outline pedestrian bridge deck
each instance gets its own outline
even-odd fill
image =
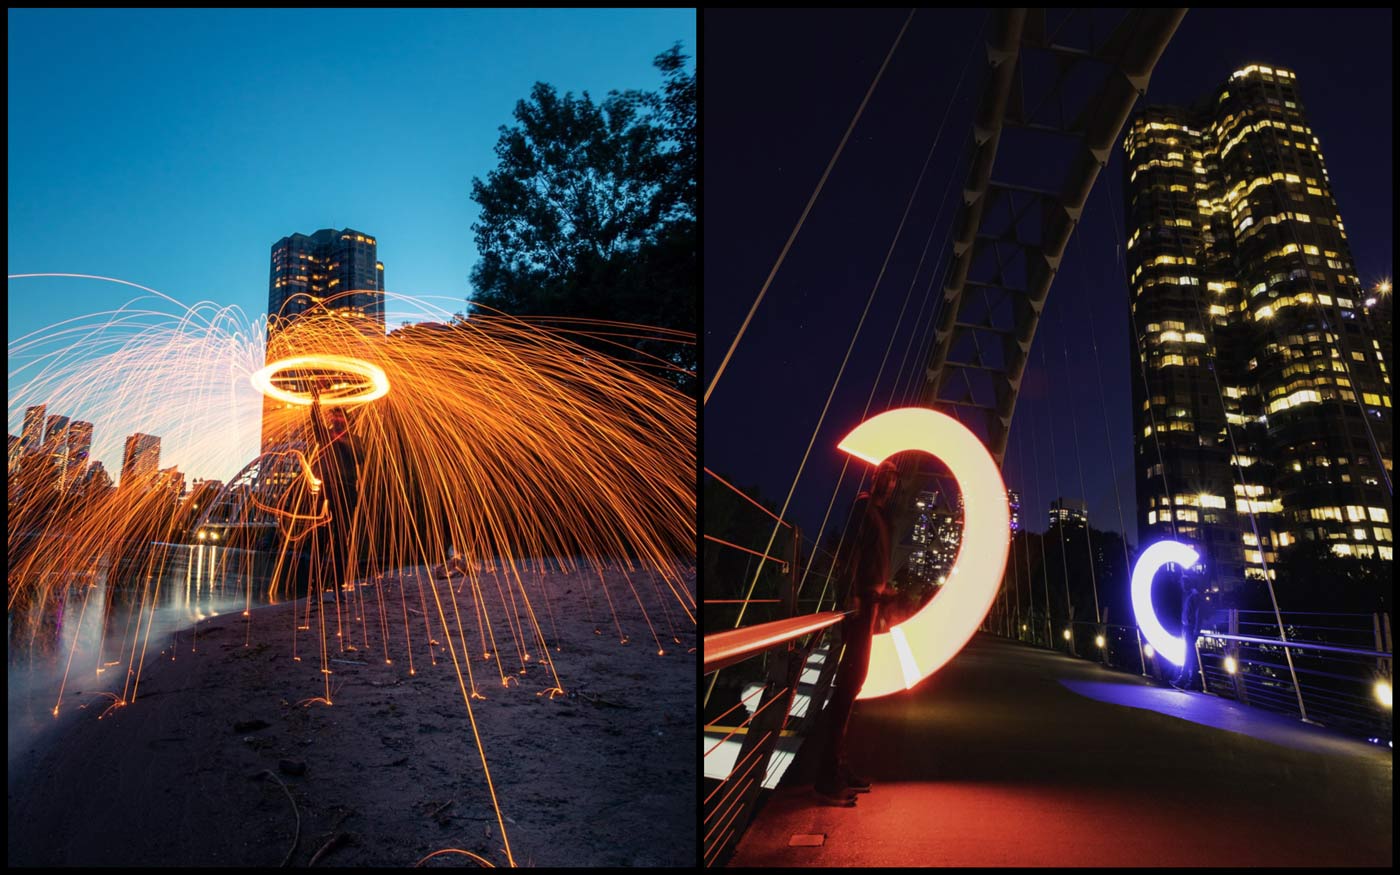
[[[853,769],[876,785],[853,809],[818,805],[811,788],[812,764],[800,758],[760,811],[730,860],[730,866],[1392,866],[1392,750],[1205,694],[1177,691],[1085,661],[980,634],[945,668],[909,693],[857,703],[848,737]],[[789,847],[793,834],[825,834],[818,847]]]

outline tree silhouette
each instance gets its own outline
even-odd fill
[[[472,304],[516,315],[617,321],[694,334],[696,323],[696,85],[677,44],[654,60],[666,80],[660,92],[612,91],[598,104],[587,93],[561,95],[547,83],[536,83],[528,99],[516,103],[513,126],[502,126],[495,150],[500,165],[483,180],[474,178],[471,197],[482,207],[479,221],[472,226],[481,258],[472,270]],[[693,341],[601,329],[583,342],[610,354],[663,367],[679,385],[693,390],[696,357]]]

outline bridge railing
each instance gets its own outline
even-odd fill
[[[803,562],[801,532],[707,469],[706,473],[778,523],[771,544],[743,545],[740,537],[722,538],[706,534],[707,573],[719,567],[720,552],[748,557],[736,591],[725,592],[722,582],[707,576],[707,592],[721,596],[704,600],[706,634],[703,650],[704,684],[702,751],[705,772],[703,837],[705,865],[724,863],[751,820],[764,789],[773,787],[821,710],[838,661],[831,632],[845,615],[838,611],[809,612],[797,608]],[[788,530],[780,542],[776,535],[783,529]],[[772,529],[772,521],[764,521],[764,528]],[[763,565],[776,569],[765,574]]]
[[[1391,703],[1393,656],[1389,614],[1293,612],[1283,614],[1284,636],[1273,611],[1218,610],[1206,618],[1196,644],[1202,689],[1209,693],[1256,707],[1290,715],[1380,743],[1392,741],[1393,714]],[[1178,669],[1153,652],[1136,625],[1074,621],[1067,627],[1047,622],[1043,614],[1034,613],[1014,618],[989,617],[984,630],[1101,663],[1116,670],[1130,671],[1164,683],[1175,677]]]

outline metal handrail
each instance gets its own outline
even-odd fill
[[[1306,723],[1367,731],[1368,735],[1389,733],[1389,704],[1376,705],[1372,697],[1349,689],[1354,683],[1363,689],[1376,677],[1389,681],[1393,656],[1389,646],[1389,619],[1372,614],[1372,629],[1329,627],[1326,631],[1376,635],[1372,647],[1326,643],[1293,637],[1323,630],[1293,621],[1297,613],[1282,618],[1290,637],[1240,634],[1237,625],[1261,625],[1237,619],[1245,611],[1230,611],[1230,629],[1221,633],[1213,623],[1198,632],[1194,645],[1204,691],[1272,711],[1291,711]],[[1136,625],[1072,620],[1064,627],[1077,630],[1074,637],[1083,640],[1078,630],[1090,626],[1106,637],[1095,657],[1111,668],[1141,673],[1162,680],[1169,669],[1146,655],[1140,629]],[[1017,629],[1030,618],[1020,618],[1013,624],[1004,616],[1001,621],[1014,638],[1026,639],[1024,630]],[[1271,644],[1294,657],[1277,663],[1267,660]],[[1062,650],[1058,633],[1038,645]],[[1120,649],[1124,643],[1137,651],[1137,661]],[[1076,655],[1073,643],[1065,641],[1070,654]],[[1293,665],[1298,657],[1311,664]],[[1371,662],[1373,674],[1361,671]],[[995,633],[996,622],[984,627]],[[1259,673],[1249,672],[1245,666],[1253,666]],[[1273,612],[1258,612],[1275,619]],[[1120,637],[1126,631],[1127,643]]]
[[[1383,658],[1392,658],[1393,654],[1387,651],[1365,650],[1354,648],[1348,648],[1303,641],[1233,635],[1215,632],[1201,631],[1198,636],[1217,639],[1269,645],[1274,645],[1304,649],[1328,651]]]
[[[704,673],[708,674],[748,658],[776,645],[797,639],[802,636],[831,626],[842,620],[849,612],[830,611],[778,620],[706,635],[703,642]]]

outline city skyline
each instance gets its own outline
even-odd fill
[[[936,290],[958,186],[966,179],[965,142],[971,126],[981,59],[973,45],[986,13],[946,9],[935,17],[916,14],[763,299],[704,411],[705,464],[737,485],[755,486],[779,508],[800,467],[802,473],[786,515],[808,532],[842,518],[856,489],[859,467],[833,496],[844,459],[834,448],[871,399],[873,413],[915,380],[922,340],[916,317],[928,322],[928,289]],[[907,16],[907,11],[714,12],[706,16],[707,52],[741,61],[706,68],[706,155],[723,159],[706,180],[705,381],[714,374]],[[1058,495],[1084,497],[1093,521],[1137,543],[1132,428],[1127,279],[1122,268],[1123,157],[1115,142],[1064,256],[1036,333],[1007,447],[1003,479],[1038,511],[1026,519],[1028,530],[1045,525],[1039,510]],[[1390,106],[1371,89],[1336,87],[1337,82],[1389,83],[1388,11],[1341,10],[1321,19],[1300,9],[1270,12],[1190,10],[1163,53],[1139,104],[1188,104],[1251,62],[1296,68],[1312,127],[1321,142],[1364,286],[1390,277],[1390,141],[1364,135],[1377,124],[1388,131]],[[890,248],[924,160],[942,130],[897,244]],[[769,83],[788,97],[779,107],[759,99],[751,83]],[[861,331],[828,407],[827,396],[858,323]],[[759,51],[784,32],[788,51]],[[1344,38],[1359,44],[1340,61],[1335,48]],[[861,311],[878,275],[881,281],[864,316]],[[966,37],[949,49],[950,32]]]
[[[10,146],[9,272],[92,274],[150,287],[174,300],[153,299],[141,289],[88,279],[51,277],[11,280],[7,311],[10,343],[86,315],[108,313],[132,301],[171,313],[212,301],[206,313],[226,307],[247,336],[262,335],[270,245],[297,229],[372,228],[390,247],[376,254],[392,269],[395,293],[384,316],[390,326],[464,310],[476,249],[470,229],[480,210],[470,198],[471,182],[495,169],[498,127],[513,124],[512,111],[537,82],[600,101],[610,90],[658,90],[663,80],[652,60],[678,41],[695,69],[696,37],[694,10],[10,10],[9,129],[28,132]],[[124,434],[161,431],[167,457],[193,476],[228,479],[259,449],[259,400],[250,393],[219,461],[192,456],[178,430],[138,409],[116,428],[120,402],[67,412],[98,424],[92,455],[113,472],[120,468]],[[352,52],[367,32],[391,50]],[[8,428],[21,433],[20,409],[11,407]],[[17,369],[12,355],[10,395],[17,398]]]

